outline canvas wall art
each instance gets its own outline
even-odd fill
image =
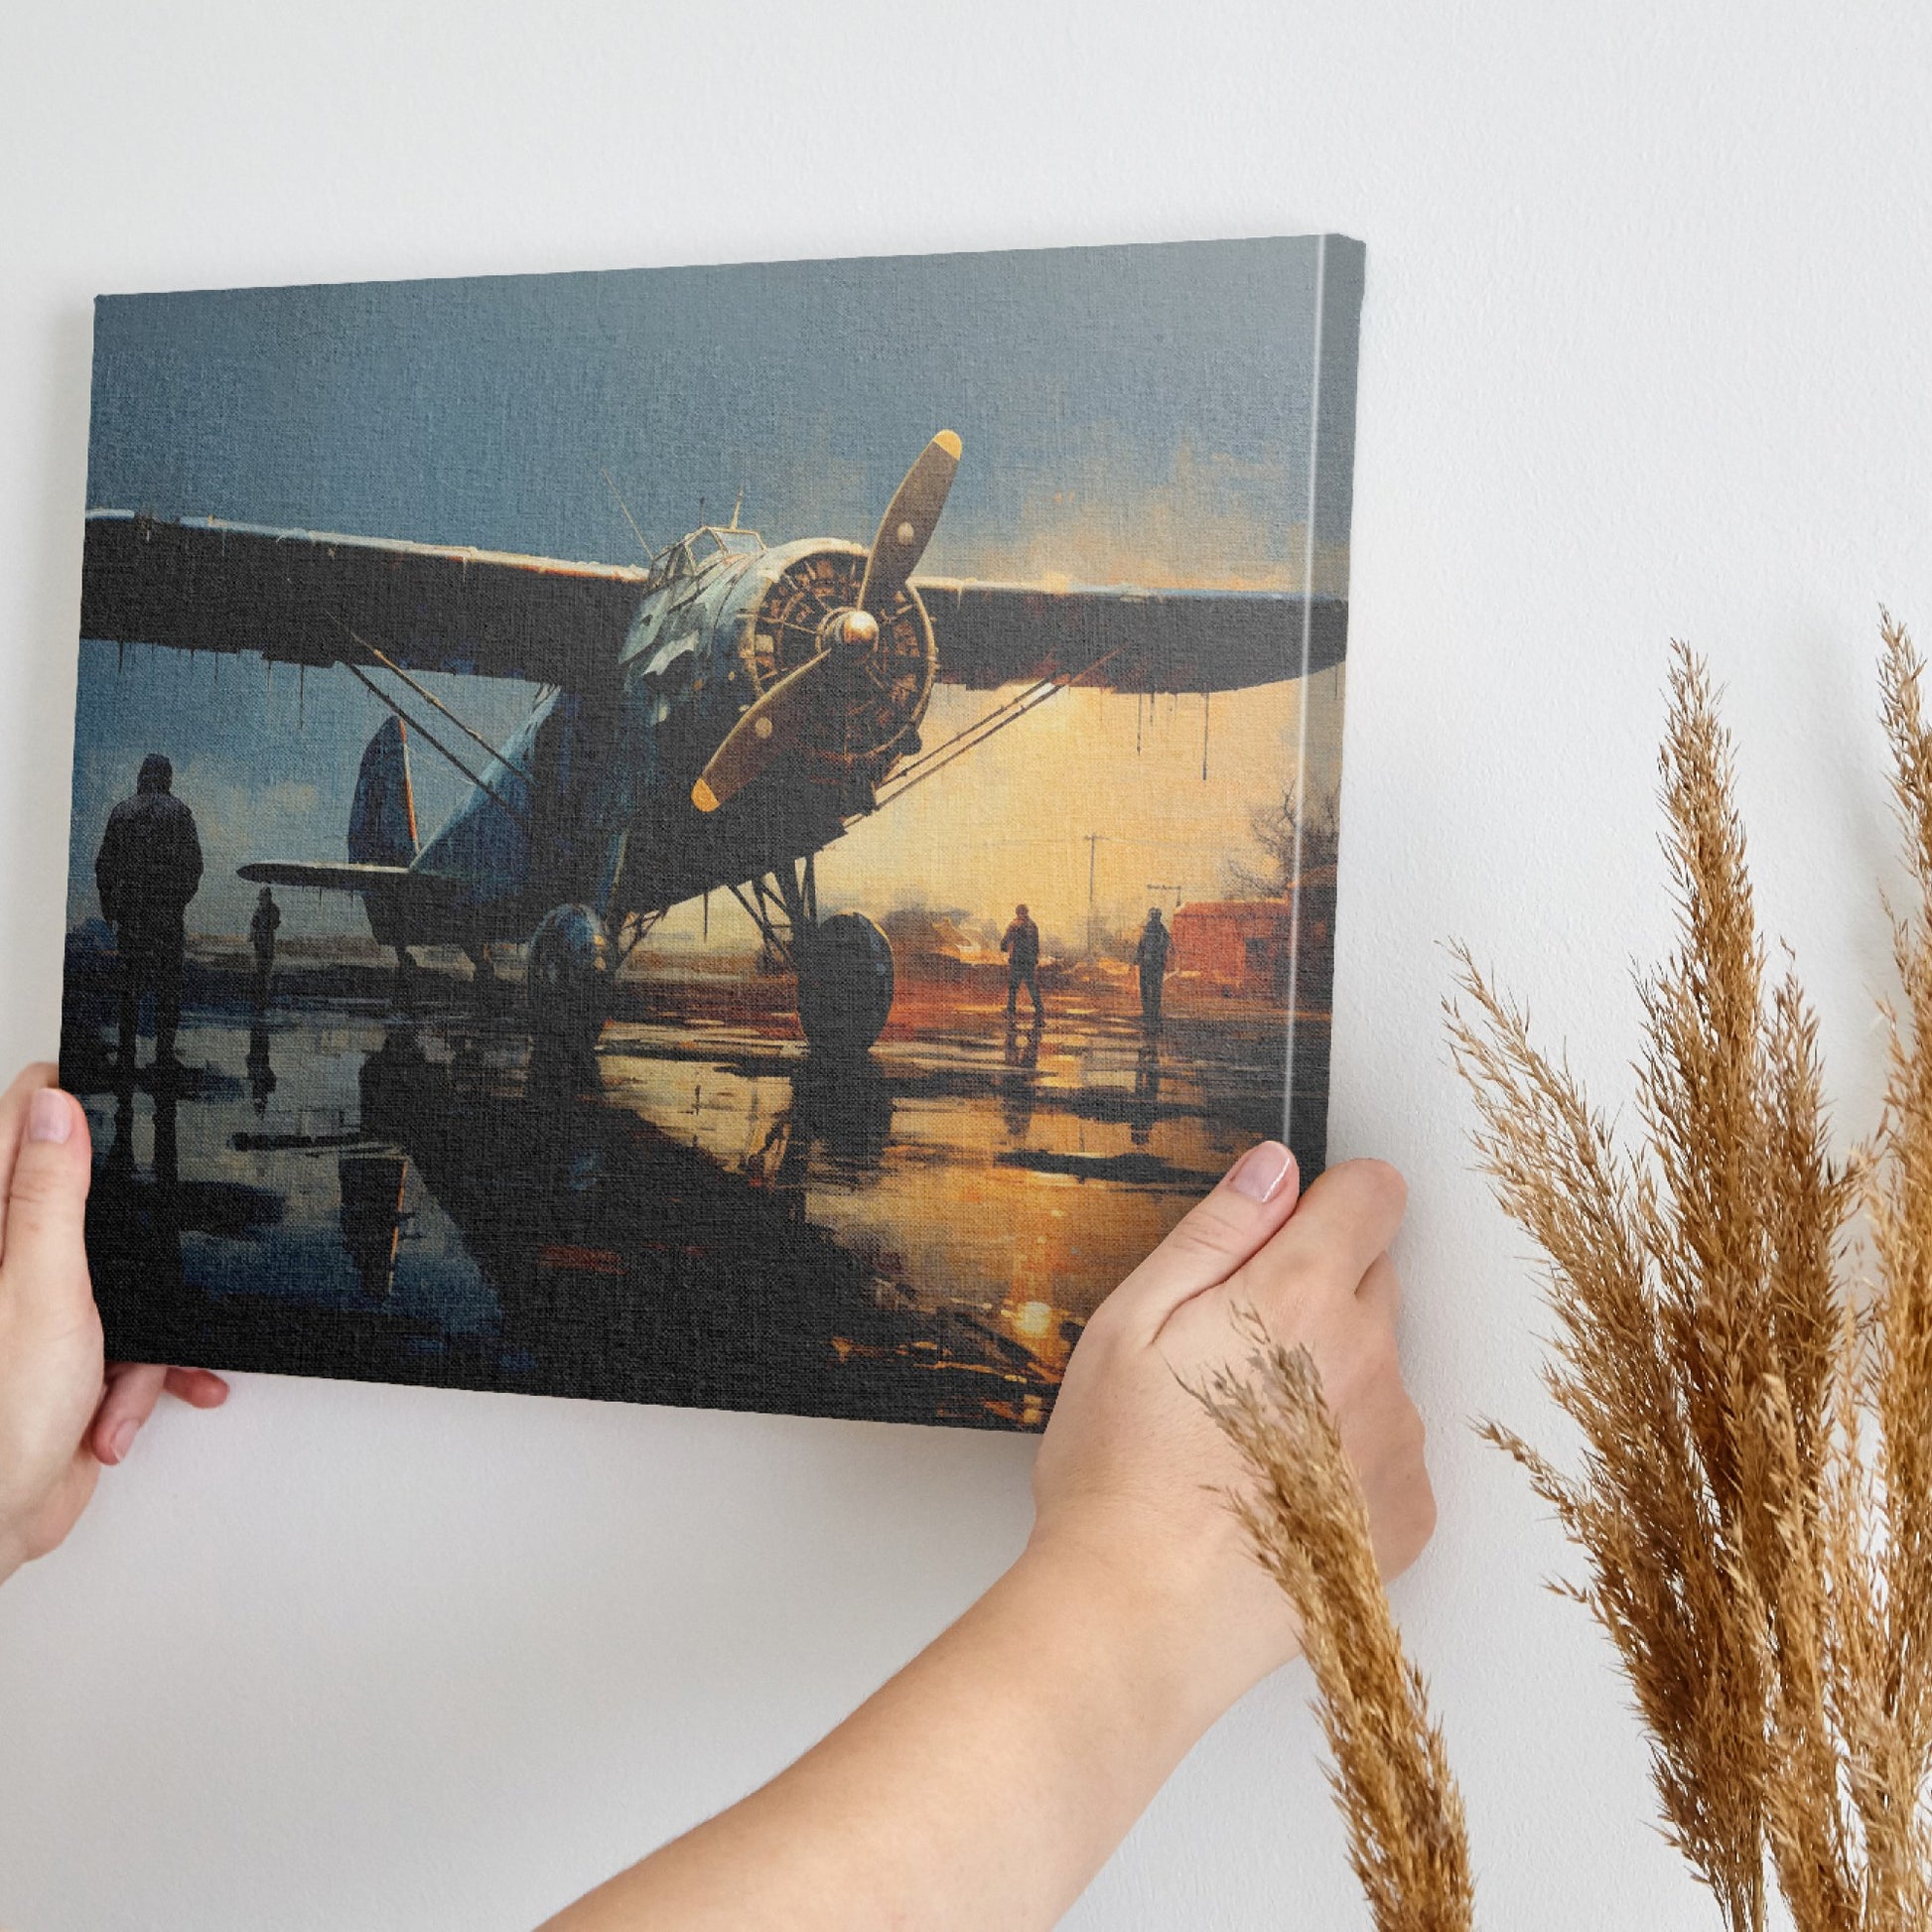
[[[62,1056],[95,1136],[88,1243],[111,1355],[208,1366],[983,1427],[1039,1428],[1082,1324],[1112,1286],[1249,1143],[1285,1132],[1311,1173],[1323,1161],[1361,246],[1325,237],[102,298],[96,312]]]

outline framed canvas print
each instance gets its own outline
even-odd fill
[[[1327,1094],[1360,245],[1322,237],[102,298],[96,313],[62,1057],[95,1135],[88,1247],[112,1355],[208,1366],[986,1427],[1038,1428],[1082,1324],[1115,1282],[1255,1139],[1286,1134],[1310,1173],[1321,1166]]]

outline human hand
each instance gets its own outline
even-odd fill
[[[1394,1577],[1420,1553],[1435,1527],[1435,1504],[1423,1458],[1424,1425],[1401,1380],[1393,1331],[1400,1284],[1387,1251],[1402,1218],[1407,1188],[1392,1167],[1365,1160],[1330,1168],[1302,1196],[1289,1151],[1271,1142],[1251,1150],[1096,1311],[1073,1354],[1035,1468],[1036,1519],[1029,1559],[1073,1566],[1088,1590],[1108,1591],[1139,1608],[1198,1697],[1205,1723],[1298,1650],[1298,1625],[1288,1601],[1255,1560],[1221,1493],[1246,1481],[1238,1457],[1192,1393],[1214,1369],[1239,1366],[1252,1348],[1233,1323],[1237,1311],[1252,1309],[1277,1340],[1310,1348],[1344,1446],[1364,1486],[1383,1576]]]
[[[225,1381],[207,1370],[103,1362],[102,1330],[91,1291],[83,1240],[83,1217],[90,1176],[90,1144],[85,1117],[77,1102],[55,1086],[56,1068],[30,1065],[0,1099],[0,1579],[61,1544],[90,1497],[101,1466],[120,1462],[165,1389],[198,1408],[216,1408],[229,1393]]]
[[[1385,1575],[1401,1570],[1424,1545],[1435,1522],[1418,1416],[1400,1381],[1394,1350],[1395,1274],[1386,1251],[1402,1215],[1404,1185],[1391,1168],[1362,1161],[1331,1170],[1300,1201],[1288,1150],[1272,1144],[1253,1150],[1096,1312],[1075,1350],[1035,1463],[1036,1526],[1024,1554],[971,1607],[816,1748],[751,1797],[630,1868],[552,1922],[557,1932],[672,1924],[689,1927],[1055,1924],[1180,1758],[1231,1702],[1298,1648],[1295,1618],[1219,1495],[1245,1475],[1235,1451],[1187,1387],[1253,1351],[1233,1317],[1252,1309],[1280,1341],[1307,1343],[1365,1487]]]

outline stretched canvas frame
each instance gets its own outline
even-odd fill
[[[111,1353],[129,1359],[978,1426],[1037,1428],[1091,1309],[1247,1143],[1285,1134],[1311,1174],[1324,1157],[1361,245],[1329,237],[103,298],[97,310],[62,1053],[96,1139],[88,1243]]]

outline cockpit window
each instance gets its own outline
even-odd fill
[[[755,556],[763,550],[762,540],[757,532],[705,526],[687,536],[679,547],[688,553],[690,567],[700,567],[720,555],[741,556]]]
[[[671,545],[653,561],[647,588],[654,588],[691,574],[722,556],[754,557],[761,553],[765,547],[759,532],[748,530],[703,526]]]

